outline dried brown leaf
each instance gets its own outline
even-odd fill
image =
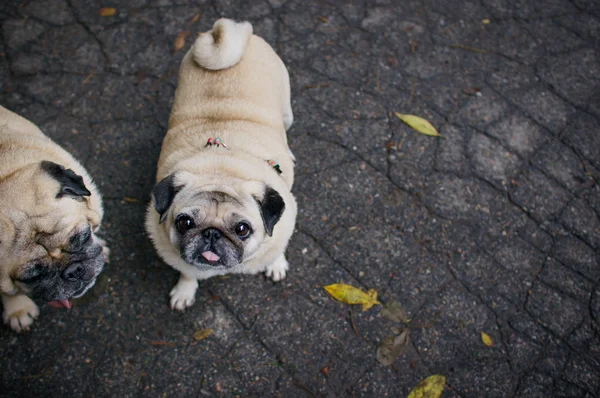
[[[392,300],[387,302],[384,307],[380,313],[383,316],[393,321],[402,323],[407,324],[411,322],[407,315],[405,311],[398,302]]]
[[[409,339],[409,329],[406,329],[398,335],[389,336],[383,339],[377,351],[376,356],[377,361],[386,366],[390,366],[406,349],[410,340]]]
[[[175,39],[175,41],[173,44],[173,51],[174,53],[182,49],[185,44],[185,38],[189,36],[190,32],[186,30],[182,31],[184,32],[179,32],[179,33]]]
[[[116,14],[116,9],[112,7],[104,7],[99,10],[99,12],[100,16],[105,17],[112,16]]]
[[[191,25],[198,21],[200,17],[200,15],[198,12],[191,20],[187,22],[187,25]]]
[[[481,89],[476,87],[467,87],[463,89],[462,88],[463,93],[467,94],[468,95],[475,95],[481,91]]]
[[[183,48],[185,44],[185,40],[189,33],[188,31],[181,31],[177,36],[174,42],[173,52],[176,52]]]

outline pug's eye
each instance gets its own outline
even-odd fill
[[[77,232],[70,237],[68,247],[68,252],[79,252],[83,250],[85,246],[90,240],[92,238],[92,234],[89,226],[84,229],[84,230]]]
[[[20,277],[16,279],[24,283],[28,283],[29,284],[37,281],[43,278],[45,273],[44,267],[40,264],[36,264],[35,266],[28,269],[21,277]]]
[[[192,218],[186,215],[182,215],[177,218],[176,223],[178,229],[182,231],[185,231],[190,229],[194,227],[195,226],[194,222]]]
[[[241,222],[236,225],[235,230],[236,235],[242,240],[248,238],[251,232],[251,228],[250,227],[247,223]]]

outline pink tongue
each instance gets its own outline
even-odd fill
[[[70,309],[72,305],[68,299],[64,299],[66,300],[56,300],[48,302],[49,305],[54,307],[61,308],[65,308]]]
[[[202,256],[209,261],[214,262],[214,261],[218,261],[220,258],[219,256],[214,253],[210,251],[207,251],[202,253]]]

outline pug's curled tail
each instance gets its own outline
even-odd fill
[[[236,22],[232,20],[222,18],[215,22],[212,30],[200,34],[193,46],[192,50],[193,58],[198,65],[209,70],[218,70],[230,68],[238,63],[242,57],[253,31],[252,26],[249,22]]]

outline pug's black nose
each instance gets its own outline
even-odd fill
[[[82,263],[74,263],[68,267],[62,272],[61,277],[65,280],[74,282],[85,278],[86,270]]]
[[[218,230],[214,228],[208,228],[203,231],[202,232],[203,237],[208,241],[213,243],[217,241],[217,240],[221,238],[221,232]]]

